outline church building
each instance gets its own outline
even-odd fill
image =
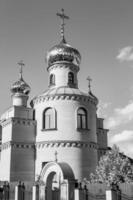
[[[69,18],[64,14],[64,10],[62,8],[62,12],[56,14],[62,19],[61,30],[61,41],[47,52],[46,59],[46,64],[48,75],[48,79],[49,83],[45,92],[33,98],[30,103],[30,107],[29,108],[28,103],[31,87],[25,82],[22,71],[23,62],[19,62],[20,69],[19,78],[11,87],[12,106],[0,117],[1,133],[0,174],[0,180],[3,181],[14,182],[19,181],[33,182],[36,180],[40,180],[50,187],[59,187],[60,183],[77,181],[81,181],[85,178],[89,179],[89,174],[94,171],[101,155],[105,153],[107,149],[107,134],[108,130],[103,127],[103,119],[97,117],[98,98],[91,92],[90,78],[88,78],[89,84],[88,93],[82,92],[78,86],[78,73],[80,69],[81,59],[81,55],[78,50],[67,43],[64,34],[64,20]]]

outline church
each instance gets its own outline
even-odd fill
[[[89,174],[94,171],[98,163],[100,156],[104,154],[108,148],[107,143],[107,134],[108,130],[103,127],[103,119],[97,117],[98,99],[91,91],[90,78],[88,78],[89,84],[88,89],[88,93],[81,91],[78,86],[78,73],[80,69],[81,59],[81,53],[75,48],[68,44],[64,34],[64,20],[70,18],[64,14],[64,10],[62,8],[62,12],[56,14],[62,19],[61,30],[61,39],[58,44],[54,46],[47,52],[46,59],[46,64],[49,84],[44,92],[30,100],[30,106],[27,105],[30,97],[30,86],[25,82],[22,71],[23,66],[23,62],[19,63],[20,70],[19,74],[19,78],[16,82],[12,84],[11,89],[12,106],[2,114],[0,119],[1,133],[0,173],[0,181],[16,182],[19,181],[34,183],[36,180],[40,180],[49,187],[59,187],[60,183],[64,183],[66,181],[73,184],[74,180],[81,182],[84,178],[89,179]]]

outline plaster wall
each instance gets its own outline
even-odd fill
[[[24,108],[23,106],[19,107],[20,106],[15,106],[15,110],[14,117],[26,119],[33,119],[33,109],[31,108]]]
[[[20,123],[15,123],[17,124],[13,125],[12,132],[12,140],[14,141],[26,143],[28,142],[32,143],[35,142],[35,124],[34,126],[33,121],[29,121],[30,125],[26,124],[28,123],[24,121],[25,123],[24,125],[23,122],[19,124]]]
[[[98,130],[97,135],[97,137],[99,148],[103,148],[101,149],[107,148],[107,131],[103,129],[104,130]]]
[[[37,135],[36,140],[37,142],[41,141],[58,140],[72,140],[85,141],[89,141],[97,143],[96,126],[96,109],[95,105],[90,102],[84,102],[69,100],[52,100],[54,101],[49,101],[40,103],[36,105],[35,106],[36,117],[37,123]],[[43,118],[43,114],[44,110],[49,107],[51,107],[55,108],[57,115],[57,129],[55,130],[43,130],[42,128]],[[77,129],[77,111],[79,107],[82,107],[86,109],[88,114],[87,119],[88,129],[84,130]]]
[[[35,170],[34,172],[35,167],[35,163],[34,161],[35,157],[34,153],[34,148],[24,148],[18,147],[20,148],[12,148],[11,161],[10,179],[10,181],[19,181],[17,180],[24,181],[34,181],[34,176]]]
[[[15,112],[14,107],[10,107],[7,111],[2,114],[0,118],[2,121],[10,118],[13,117]]]
[[[89,173],[94,171],[97,164],[97,150],[93,148],[85,148],[67,147],[59,147],[57,148],[53,147],[49,147],[47,148],[39,148],[37,149],[36,158],[36,175],[39,175],[41,171],[43,166],[42,164],[43,162],[46,163],[51,161],[55,161],[55,151],[57,151],[57,158],[58,162],[65,162],[69,164],[73,171],[76,179],[81,180],[86,177],[87,178],[89,178]]]
[[[10,121],[7,125],[2,127],[2,144],[8,142],[12,140],[12,124]]]
[[[0,180],[3,181],[10,181],[10,175],[11,161],[11,149],[10,147],[6,149],[4,149],[1,151],[0,166]]]
[[[55,76],[55,81],[56,87],[63,86],[67,86],[68,84],[68,73],[71,72],[72,72],[69,67],[67,67],[63,66],[65,67],[61,67],[53,68],[54,69],[50,70],[50,74],[54,74]],[[77,81],[78,83],[77,78],[77,74],[76,72],[72,73],[74,74],[74,80],[75,80],[74,82],[77,86]]]

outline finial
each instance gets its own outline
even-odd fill
[[[90,76],[87,77],[88,82],[89,94],[91,91],[91,84],[92,78],[91,80]]]
[[[22,60],[19,62],[18,63],[19,67],[20,67],[19,71],[20,77],[20,79],[23,79],[22,75],[23,73],[23,68],[25,65]]]
[[[64,29],[65,24],[64,21],[65,19],[69,19],[69,17],[64,14],[64,10],[62,7],[61,12],[62,13],[57,13],[56,15],[60,17],[62,21],[61,26],[61,34],[62,40],[65,44],[66,40],[65,42]]]
[[[58,157],[57,159],[58,152],[56,150],[54,154],[55,154],[55,162],[58,162]]]

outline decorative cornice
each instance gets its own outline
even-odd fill
[[[97,130],[97,134],[103,134],[101,133],[106,134],[107,134],[109,130],[110,129],[98,128]]]
[[[47,68],[48,72],[49,72],[54,69],[61,68],[68,68],[74,72],[78,72],[79,70],[79,66],[76,65],[72,63],[64,61],[66,62],[62,63],[64,62],[57,62],[49,67]]]
[[[11,147],[15,149],[17,148],[21,149],[19,148],[26,149],[38,149],[49,148],[53,148],[57,147],[55,148],[61,147],[66,148],[64,147],[77,148],[83,148],[94,149],[98,150],[96,149],[102,150],[98,148],[98,144],[97,144],[93,142],[88,142],[72,141],[48,141],[36,142],[36,144],[32,143],[18,142],[14,142],[10,141],[5,143],[4,143],[0,145],[0,150],[4,150],[9,148]]]
[[[108,151],[108,147],[103,148],[102,146],[102,148],[100,147],[97,149],[100,151]]]
[[[1,121],[0,124],[3,128],[4,127],[8,125],[9,124],[17,125],[20,124],[18,125],[28,126],[32,126],[32,125],[36,126],[36,121],[31,119],[27,119],[21,118],[11,117],[13,118],[9,118]]]
[[[96,100],[91,98],[92,97],[86,96],[75,94],[58,94],[50,95],[49,93],[49,95],[37,97],[34,99],[33,99],[31,103],[34,105],[34,104],[38,104],[44,102],[58,100],[70,100],[75,101],[88,102],[94,104],[96,106],[97,106],[97,102]]]
[[[10,148],[11,147],[16,149],[17,148],[32,149],[30,148],[35,149],[35,144],[34,143],[30,143],[18,142],[14,142],[10,141],[2,144],[1,143],[0,150],[4,150]]]
[[[47,148],[51,148],[55,147],[53,148],[57,147],[55,148],[62,147],[66,147],[81,148],[89,148],[98,149],[98,145],[96,143],[92,142],[87,142],[73,141],[69,141],[71,140],[65,141],[66,140],[62,141],[49,141],[37,142],[35,145],[37,149]]]

